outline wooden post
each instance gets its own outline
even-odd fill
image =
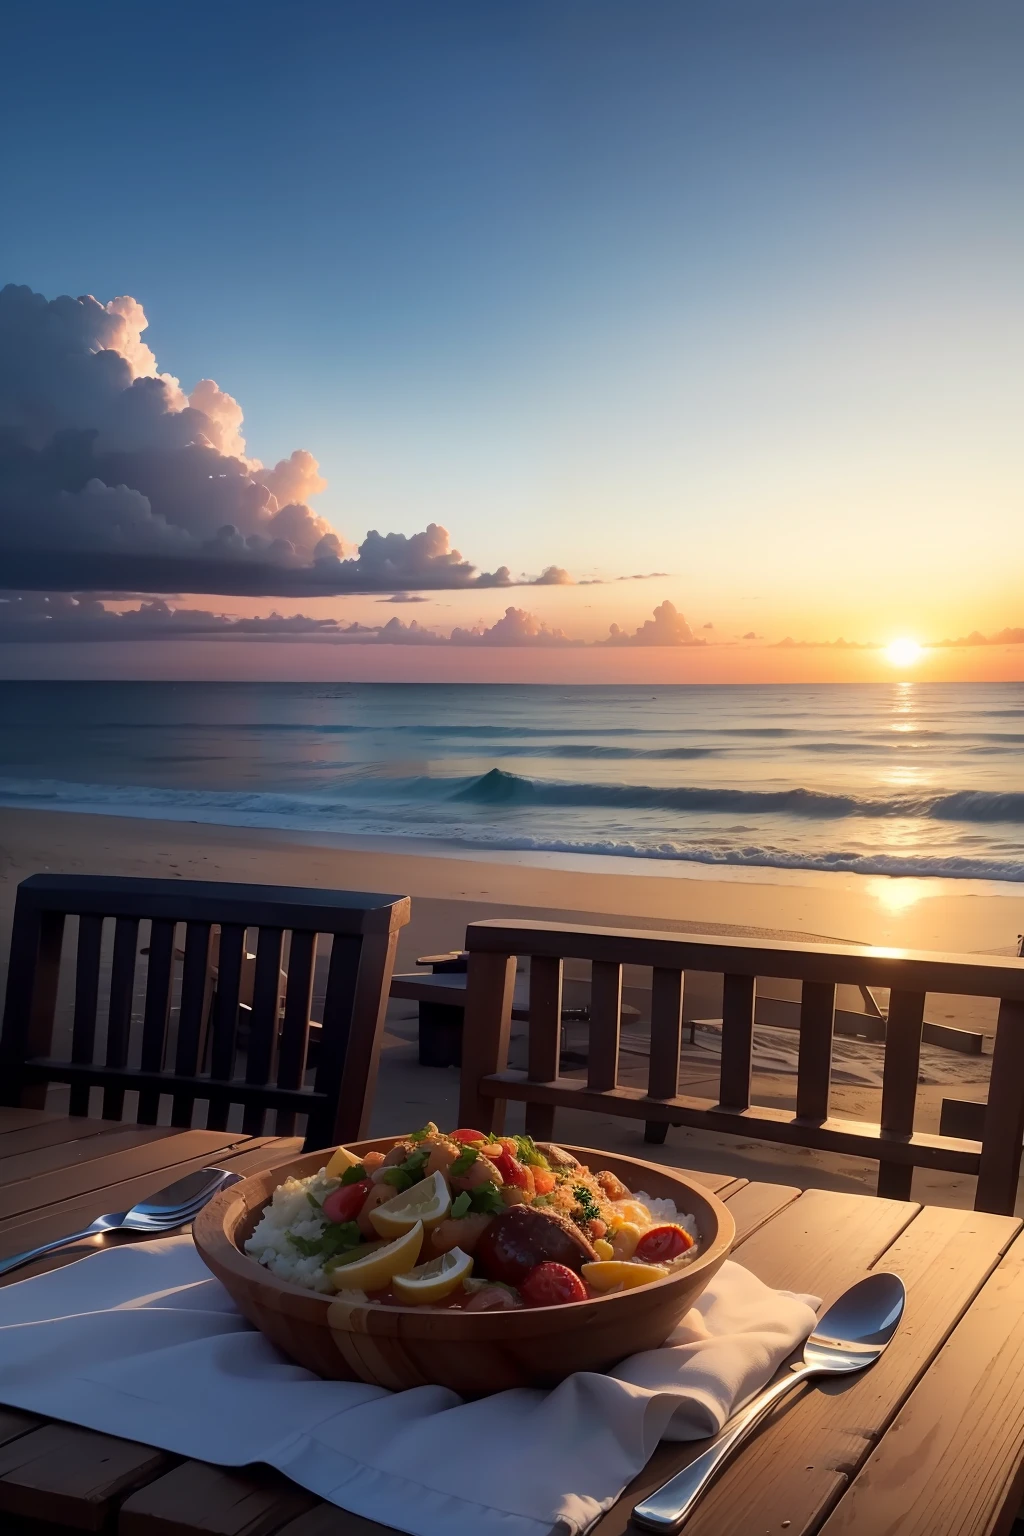
[[[44,1109],[47,1087],[45,1082],[23,1085],[20,1069],[25,1058],[48,1055],[51,1048],[65,919],[64,914],[39,910],[32,898],[19,894],[15,908],[2,1035],[0,1039],[0,1103]]]
[[[563,969],[561,958],[533,956],[530,967],[528,1041],[528,1075],[532,1081],[553,1082],[559,1075]],[[525,1111],[526,1133],[539,1140],[550,1140],[553,1136],[555,1112],[553,1106],[528,1102]]]
[[[923,992],[895,991],[891,993],[886,1033],[880,1125],[882,1130],[909,1136],[913,1131],[918,1082],[925,996]],[[877,1192],[880,1197],[909,1200],[912,1192],[913,1165],[882,1160],[879,1164]]]
[[[975,1203],[975,1210],[1012,1215],[1015,1208],[1024,1134],[1024,1002],[1004,1000],[1000,1002],[992,1063],[990,1085]]]
[[[594,961],[592,965],[590,1019],[588,1050],[588,1087],[599,1092],[616,1087],[620,1035],[622,996],[622,966],[614,962]]]
[[[648,1093],[651,1098],[674,1098],[678,1092],[679,1063],[682,1041],[683,972],[675,969],[655,967],[652,973],[651,1028],[651,1049],[649,1066]],[[651,1144],[663,1144],[667,1135],[668,1123],[663,1121],[645,1122],[645,1141]]]
[[[755,977],[727,973],[723,979],[723,1013],[719,1099],[723,1108],[744,1109],[749,1108],[752,1068],[752,1044],[755,998]]]
[[[798,1057],[798,1073],[796,1103],[796,1113],[799,1118],[819,1122],[828,1117],[836,989],[835,983],[803,981],[802,987]]]
[[[514,954],[471,952],[468,961],[459,1112],[459,1125],[486,1133],[500,1132],[504,1126],[505,1101],[480,1094],[480,1079],[506,1069],[507,1064],[516,963]]]

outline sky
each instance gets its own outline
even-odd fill
[[[0,104],[0,281],[19,285],[0,313],[0,675],[410,675],[704,680],[893,675],[887,644],[906,635],[923,643],[914,675],[1024,677],[1023,541],[1024,12],[1016,2],[753,0],[508,0],[153,7],[35,3],[7,10]]]

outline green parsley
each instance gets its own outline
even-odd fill
[[[317,1214],[322,1214],[322,1202],[315,1197],[308,1189],[306,1192],[306,1198]]]
[[[465,1175],[479,1157],[479,1151],[475,1148],[470,1146],[465,1148],[450,1166],[448,1176],[457,1178]]]
[[[590,1190],[585,1185],[578,1185],[573,1187],[573,1194],[577,1203],[573,1213],[573,1218],[580,1226],[591,1220],[601,1220],[600,1210]]]
[[[401,1167],[391,1167],[382,1171],[380,1181],[392,1187],[399,1193],[403,1192],[412,1186],[415,1181],[412,1176]]]
[[[361,1164],[357,1164],[346,1168],[341,1176],[341,1186],[347,1186],[359,1182],[367,1178],[367,1173],[365,1167]]]
[[[487,1181],[470,1192],[471,1211],[478,1214],[497,1214],[505,1210],[505,1204],[501,1197],[498,1187],[492,1181]]]
[[[452,1218],[458,1219],[464,1216],[470,1211],[471,1205],[471,1198],[468,1192],[464,1191],[457,1195],[451,1206],[450,1213]]]
[[[426,1147],[411,1153],[401,1164],[384,1169],[381,1174],[381,1180],[401,1193],[423,1178],[423,1171],[430,1154]]]
[[[549,1169],[548,1159],[541,1153],[530,1136],[524,1135],[516,1135],[514,1139],[516,1143],[519,1161],[529,1166]]]
[[[428,1136],[437,1134],[438,1128],[434,1122],[428,1122],[424,1127],[408,1135],[405,1139],[414,1143],[418,1143],[426,1139]]]

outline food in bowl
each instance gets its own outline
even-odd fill
[[[388,1305],[411,1305],[477,1312],[560,1305],[607,1295],[660,1280],[692,1262],[701,1247],[695,1217],[679,1212],[672,1201],[632,1192],[609,1170],[592,1171],[561,1147],[524,1136],[492,1137],[469,1128],[443,1133],[432,1123],[398,1140],[388,1152],[368,1151],[360,1156],[340,1147],[313,1176],[286,1179],[276,1190],[244,1247],[247,1254],[280,1278],[313,1291]]]

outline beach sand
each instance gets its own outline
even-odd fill
[[[423,851],[423,845],[344,845],[290,832],[56,812],[0,810],[0,966],[5,970],[15,889],[22,877],[41,871],[243,881],[364,890],[412,896],[412,921],[401,937],[397,970],[411,970],[417,955],[462,947],[467,922],[486,917],[508,916],[746,936],[843,940],[887,946],[1013,955],[1024,920],[1024,890],[994,884],[794,873],[767,869],[731,871],[631,860],[592,859],[572,861],[539,854],[491,856]],[[640,1123],[560,1110],[556,1133],[564,1140],[616,1149],[656,1161],[800,1185],[872,1190],[877,1167],[864,1161],[673,1128],[664,1147],[645,1147]],[[416,1061],[416,1005],[396,1001],[390,1007],[374,1119],[381,1134],[432,1118],[443,1124],[455,1120],[458,1072],[421,1068]],[[880,1048],[863,1045],[853,1052],[866,1063],[865,1082],[833,1084],[834,1113],[856,1119],[877,1120],[879,1093],[872,1079]],[[968,1207],[973,1201],[972,1179],[917,1171],[914,1198]],[[929,1017],[991,1032],[995,1011],[988,1002],[930,998]],[[718,1059],[700,1046],[685,1049],[681,1073],[683,1091],[715,1096]],[[984,1100],[989,1060],[949,1055],[951,1094]],[[756,1098],[763,1103],[790,1103],[795,1081],[790,1071],[762,1070],[755,1075]],[[928,1082],[919,1091],[918,1129],[937,1129],[942,1086]],[[624,1057],[622,1080],[642,1082],[647,1063],[641,1055]],[[510,1120],[517,1124],[521,1109],[511,1106]]]

